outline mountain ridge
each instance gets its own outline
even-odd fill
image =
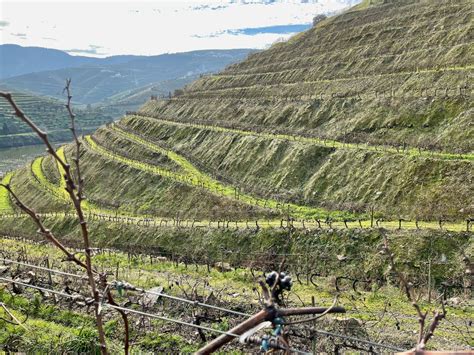
[[[115,57],[101,59],[75,67],[68,67],[59,69],[29,73],[0,80],[0,85],[10,87],[16,90],[27,91],[41,95],[61,98],[64,78],[74,78],[76,88],[75,102],[85,104],[95,104],[123,91],[169,80],[185,77],[194,78],[198,75],[216,71],[236,61],[244,58],[256,50],[246,49],[234,49],[232,50],[204,50],[145,57],[120,57],[118,61],[114,63]]]
[[[23,46],[15,44],[0,44],[0,80],[16,76],[42,71],[61,69],[69,67],[74,67],[83,65],[103,63],[107,64],[117,63],[130,60],[139,56],[129,55],[120,55],[103,58],[99,58],[83,56],[72,55],[64,51],[55,49],[35,46]]]

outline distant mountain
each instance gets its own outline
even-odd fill
[[[57,57],[56,65],[68,66],[59,69],[35,72],[8,78],[1,81],[0,84],[22,91],[29,91],[41,95],[61,98],[65,78],[73,78],[74,99],[77,103],[90,104],[101,102],[112,96],[124,91],[136,89],[152,84],[157,84],[164,81],[180,80],[184,84],[191,81],[201,74],[219,71],[231,64],[244,59],[255,50],[247,49],[236,49],[234,50],[206,50],[145,57],[124,56],[112,57],[102,59],[82,57],[73,57],[64,52],[56,51],[50,53],[50,57]],[[33,48],[24,48],[18,60],[21,64],[24,58],[28,58],[32,69],[36,60],[25,55]],[[14,61],[12,51],[10,57],[3,58],[2,67],[8,67],[7,61]],[[15,70],[19,71],[22,65],[18,65]],[[74,62],[78,64],[71,67],[70,63]],[[45,49],[36,49],[40,51]]]
[[[0,46],[0,79],[31,73],[42,71],[60,69],[85,65],[104,65],[121,63],[140,57],[129,55],[115,56],[104,58],[97,58],[82,56],[73,56],[63,51],[53,49],[38,47],[24,47],[12,44],[4,44]]]

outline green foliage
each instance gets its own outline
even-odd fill
[[[472,162],[451,160],[449,156],[445,159],[424,155],[420,157],[413,153],[399,154],[393,152],[375,151],[374,147],[340,146],[335,149],[313,141],[295,142],[281,135],[268,133],[254,133],[242,130],[208,126],[204,127],[191,123],[177,123],[143,117],[131,116],[125,118],[121,123],[134,132],[145,132],[148,139],[171,146],[179,147],[181,155],[198,162],[206,162],[199,168],[209,175],[222,174],[233,183],[256,197],[276,199],[283,203],[290,202],[299,205],[325,207],[330,210],[342,210],[363,213],[373,206],[387,217],[393,219],[404,217],[434,220],[441,218],[458,219],[470,215],[469,205],[472,198],[467,182],[471,179]],[[422,196],[427,191],[434,202],[442,200],[447,202],[434,209],[426,203]],[[299,212],[307,218],[312,215],[291,206],[294,215]],[[337,213],[329,214],[333,218],[340,218]],[[350,218],[350,212],[344,218]]]
[[[101,128],[83,151],[87,194],[91,209],[153,216],[210,219],[250,219],[285,216],[309,219],[355,220],[375,210],[377,216],[395,221],[399,218],[460,221],[472,216],[472,146],[474,131],[468,129],[472,103],[461,95],[466,73],[473,68],[468,60],[469,48],[465,40],[469,29],[464,14],[469,4],[464,1],[433,7],[429,3],[385,2],[383,6],[363,6],[327,20],[287,42],[251,56],[244,62],[230,66],[222,74],[202,78],[186,88],[180,96],[171,100],[152,100],[141,109],[142,113],[165,120],[126,116],[119,127]],[[38,201],[39,185],[27,197],[27,202],[39,202],[40,211],[64,208],[64,204],[49,198]],[[56,187],[56,192],[64,194],[64,179],[56,180],[49,170],[53,164],[43,161],[45,175]],[[431,33],[435,19],[445,20],[441,39]],[[22,191],[32,187],[21,176],[15,184]],[[358,92],[354,97],[338,97],[347,92]],[[38,160],[33,166],[33,173],[39,173]],[[403,16],[407,8],[410,16]],[[332,38],[339,38],[336,46]],[[49,186],[39,179],[42,186]]]
[[[188,344],[184,338],[178,335],[170,334],[146,334],[143,339],[140,343],[140,347],[145,351],[150,351],[155,353],[159,353],[179,350],[179,352],[186,354],[193,353],[199,348],[195,345],[193,346]]]
[[[213,265],[217,262],[227,262],[234,267],[245,267],[251,265],[268,270],[278,267],[282,259],[281,255],[285,255],[286,266],[290,271],[302,274],[317,273],[327,276],[347,276],[361,279],[384,280],[387,276],[387,257],[381,253],[384,234],[388,235],[395,254],[399,257],[400,265],[416,278],[422,280],[426,279],[428,264],[431,264],[431,273],[435,284],[439,286],[442,281],[451,280],[455,282],[463,277],[462,255],[471,255],[473,247],[471,233],[460,233],[430,230],[420,231],[396,231],[351,229],[341,230],[333,229],[304,231],[298,230],[292,232],[280,229],[262,229],[258,232],[250,230],[150,228],[104,222],[90,221],[91,238],[98,247],[128,250],[137,253],[150,253],[177,258],[183,261]],[[46,218],[45,222],[58,235],[63,235],[66,243],[80,247],[79,232],[72,218],[58,218]],[[12,221],[4,220],[4,231],[19,232],[34,237],[35,228],[29,219]],[[97,257],[97,261],[114,266],[118,263],[128,263],[128,259],[117,259],[112,255],[105,254]],[[140,258],[130,260],[133,265],[139,266],[141,262]],[[225,272],[221,277],[225,280]]]
[[[246,190],[258,192],[262,196],[270,196],[277,191],[287,201],[298,204],[363,213],[373,207],[387,218],[464,219],[472,215],[472,157],[474,132],[470,127],[472,102],[461,89],[472,66],[469,54],[473,50],[468,40],[470,23],[465,15],[471,7],[468,1],[445,2],[436,6],[429,2],[376,0],[364,2],[352,10],[332,18],[284,43],[276,45],[228,68],[220,74],[203,78],[188,86],[178,98],[161,101],[149,101],[140,112],[163,120],[152,122],[143,117],[127,118],[122,122],[138,132],[145,132],[152,139],[163,142],[202,163],[210,172],[218,172],[230,180],[239,182]],[[310,136],[315,138],[291,142],[293,136]],[[432,209],[436,200],[447,202]],[[460,160],[458,153],[466,153],[466,159]],[[442,23],[444,28],[433,27],[433,23]],[[426,201],[425,194],[437,197]],[[324,142],[337,149],[324,148]],[[218,128],[202,127],[203,123]]]

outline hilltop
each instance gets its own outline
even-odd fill
[[[83,56],[73,56],[63,51],[49,48],[37,47],[25,47],[14,44],[0,44],[0,79],[4,79],[25,74],[43,71],[54,70],[72,67],[76,67],[86,65],[99,65],[116,64],[128,61],[141,56],[125,55],[112,56],[104,58],[98,58]]]

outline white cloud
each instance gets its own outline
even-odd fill
[[[278,39],[289,35],[264,33],[255,35],[229,34],[228,30],[310,23],[313,16],[319,13],[338,11],[358,0],[283,0],[279,1],[265,0],[253,1],[249,0],[203,1],[168,1],[64,0],[58,1],[24,0],[0,0],[2,8],[0,22],[8,22],[10,31],[2,32],[1,43],[15,43],[19,39],[10,33],[26,33],[26,38],[21,41],[22,45],[42,46],[49,47],[54,43],[54,48],[63,50],[73,48],[78,52],[82,50],[92,52],[94,48],[100,48],[98,56],[121,54],[142,54],[146,55],[202,49],[217,48],[263,48]],[[52,44],[50,37],[56,40]]]

